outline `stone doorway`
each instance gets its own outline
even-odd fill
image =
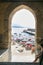
[[[10,38],[9,38],[11,41],[11,21],[14,14],[18,11],[22,9],[26,9],[31,11],[29,12],[33,12],[31,13],[33,14],[35,18],[35,23],[36,21],[36,17],[34,11],[29,7],[25,5],[21,5],[17,7],[16,7],[11,13],[9,17],[9,23],[10,21],[9,27],[10,25],[10,30],[9,34]],[[11,50],[11,42],[9,46],[10,52]],[[35,44],[36,42],[36,33],[35,34]],[[36,32],[36,30],[34,31]]]

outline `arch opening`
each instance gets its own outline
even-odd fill
[[[11,31],[10,32],[11,35],[10,38],[11,38],[11,44],[10,45],[11,47],[10,48],[11,48],[12,56],[11,56],[12,58],[11,58],[12,60],[11,60],[12,63],[14,61],[14,62],[32,62],[35,59],[35,53],[33,55],[31,53],[32,52],[32,48],[35,48],[35,44],[32,44],[32,43],[36,43],[36,17],[35,17],[35,14],[34,11],[31,8],[25,5],[22,5],[17,7],[12,11],[12,13],[10,14],[9,19],[11,25],[10,26],[11,27]],[[18,57],[20,57],[19,61],[17,60]],[[31,47],[29,47],[29,42],[31,45],[30,45]],[[29,55],[32,59],[29,58]],[[17,59],[15,60],[15,58]],[[16,57],[15,54],[16,54]],[[30,54],[30,55],[27,54]],[[12,40],[14,40],[12,41]],[[15,51],[15,50],[17,50]],[[24,55],[22,56],[22,55]],[[21,58],[23,58],[21,59]],[[24,58],[26,58],[24,59]],[[15,27],[16,27],[16,28]],[[15,28],[15,29],[14,29]],[[30,49],[31,48],[31,49]],[[31,51],[30,50],[31,50]],[[31,56],[30,55],[31,55]],[[13,58],[14,58],[14,59]],[[26,59],[26,60],[25,60]],[[23,61],[24,60],[24,61]]]

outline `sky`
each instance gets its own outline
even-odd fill
[[[18,11],[13,15],[12,20],[12,26],[17,25],[24,26],[22,27],[34,28],[35,30],[35,17],[34,16],[29,10],[25,9],[22,9]]]

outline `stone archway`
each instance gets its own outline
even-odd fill
[[[3,44],[5,45],[0,45],[3,46],[4,49],[8,48],[9,42],[10,44],[9,39],[9,32],[11,28],[9,26],[9,22],[11,24],[9,21],[9,16],[13,10],[17,7],[21,5],[25,5],[31,8],[32,8],[36,15],[35,18],[37,17],[36,21],[37,19],[36,24],[36,37],[42,37],[43,38],[42,32],[43,32],[42,28],[43,29],[42,25],[41,27],[42,24],[43,23],[39,21],[43,21],[42,13],[42,9],[41,5],[42,7],[41,3],[38,3],[38,2],[34,4],[32,1],[32,3],[30,2],[17,2],[13,3],[9,3],[9,6],[7,2],[6,5],[8,5],[8,7],[6,7],[3,14],[4,16],[3,20],[4,28],[3,36],[1,36],[5,38],[3,39],[2,37],[2,41],[5,42]],[[36,5],[35,6],[35,4],[36,4]],[[39,6],[40,6],[40,7],[39,8]],[[41,31],[40,32],[40,30],[41,30]],[[38,32],[39,32],[39,33],[38,34]],[[37,40],[36,39],[36,41],[37,41]],[[3,47],[1,47],[1,48],[2,48]]]
[[[36,21],[36,15],[35,15],[35,12],[31,8],[25,5],[20,5],[14,9],[9,16],[9,26],[10,26],[10,28],[11,28],[11,21],[13,16],[17,11],[19,11],[20,9],[26,9],[29,10],[34,15],[35,18],[35,21]],[[11,29],[10,30],[11,30]]]
[[[35,18],[35,20],[38,20],[36,18],[35,12],[32,9],[33,9],[33,7],[30,8],[29,5],[24,4],[22,5],[22,3],[21,4],[20,3],[15,5],[15,4],[10,4],[10,6],[9,5],[4,14],[4,28],[5,28],[4,38],[6,41],[4,41],[8,43],[8,42],[10,43],[9,41],[10,39],[9,39],[9,32],[11,30],[11,22],[10,22],[11,20],[9,19],[9,17],[12,18],[13,15],[13,13],[16,13],[16,11],[17,11],[24,8],[31,11]],[[38,22],[36,21],[36,23]],[[6,13],[6,12],[8,12]],[[31,8],[32,8],[32,9]],[[9,21],[10,20],[10,21]],[[37,31],[36,31],[37,32]],[[6,37],[7,36],[7,37]],[[8,47],[7,47],[8,48]]]
[[[21,9],[26,9],[30,11],[34,16],[35,18],[35,23],[36,21],[36,17],[34,11],[29,7],[25,5],[21,5],[17,7],[11,12],[11,14],[9,16],[9,29],[10,27],[9,36],[9,40],[11,37],[11,21],[14,14]],[[10,51],[11,49],[11,42],[9,45]],[[9,41],[11,41],[10,39]],[[35,35],[35,37],[36,37],[36,36]]]
[[[8,48],[6,49],[10,48],[7,46],[10,45],[11,40],[10,39],[10,35],[11,27],[10,26],[11,22],[9,22],[9,16],[13,10],[17,7],[21,5],[25,5],[31,8],[32,8],[35,13],[37,18],[36,25],[36,39],[39,37],[43,38],[43,3],[42,2],[38,3],[40,2],[11,2],[7,3],[1,3],[0,7],[1,5],[0,9],[1,7],[0,14],[1,12],[0,19],[1,19],[0,26],[0,36],[1,40],[0,45],[0,49],[4,49]],[[37,42],[37,40],[35,41]],[[2,28],[1,29],[1,27],[2,27]],[[37,44],[38,44],[39,43],[37,43]],[[8,53],[9,53],[9,52],[8,51]]]
[[[8,54],[9,52],[9,61],[11,58],[11,21],[13,14],[17,12],[19,10],[24,8],[31,11],[29,12],[32,12],[33,16],[34,14],[35,20],[37,20],[36,17],[34,10],[32,10],[33,8],[32,9],[28,6],[30,5],[18,4],[16,4],[18,5],[14,7],[14,4],[9,6],[11,7],[10,11],[9,11],[9,7],[5,10],[8,10],[8,11],[5,15],[5,19],[4,20],[5,26],[3,27],[6,27],[6,31],[8,32],[5,32],[5,39],[7,42],[7,47],[9,50]],[[37,29],[36,32],[37,34]],[[37,24],[37,21],[36,22]],[[36,28],[37,28],[37,27],[36,26]],[[37,36],[37,35],[36,34],[36,36]]]

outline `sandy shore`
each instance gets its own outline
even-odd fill
[[[11,62],[33,62],[35,58],[35,53],[33,53],[32,55],[31,50],[26,50],[24,47],[20,46],[18,45],[20,44],[15,44],[17,45],[12,45],[11,48],[11,54],[12,52],[11,57],[12,55],[11,59],[12,57]],[[23,52],[19,52],[18,50],[21,50],[22,48]]]

